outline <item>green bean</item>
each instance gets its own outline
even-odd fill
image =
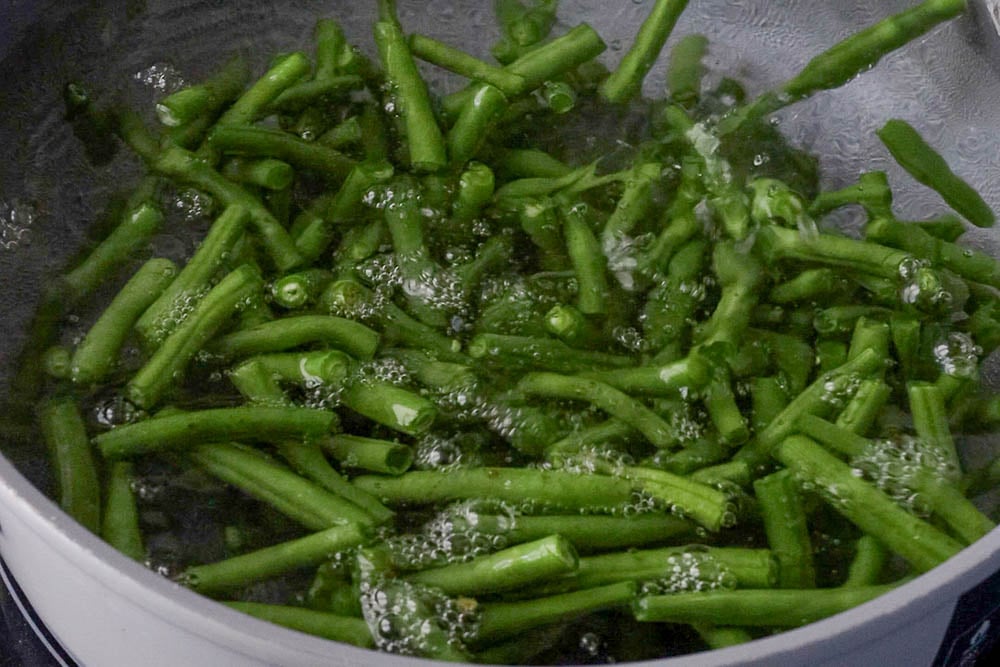
[[[398,26],[384,19],[375,24],[374,31],[376,44],[386,77],[391,88],[391,99],[397,113],[402,118],[408,150],[408,162],[414,170],[434,172],[441,169],[447,165],[446,146],[432,108],[429,94],[416,66],[405,37]]]
[[[69,398],[54,398],[42,405],[39,414],[39,424],[43,438],[49,449],[55,470],[57,494],[60,506],[74,519],[93,533],[99,533],[101,524],[101,492],[97,469],[91,451],[91,447],[82,416],[74,401]]]
[[[324,344],[340,349],[360,359],[370,359],[379,345],[379,334],[363,325],[343,318],[323,315],[299,315],[284,318],[232,333],[218,338],[209,345],[210,351],[225,358],[236,358],[257,354],[282,351],[313,343]]]
[[[274,605],[255,602],[223,602],[228,606],[238,611],[275,624],[335,641],[353,644],[362,648],[374,648],[374,643],[367,625],[363,619],[320,612],[297,607]]]
[[[371,516],[375,523],[384,523],[392,519],[394,513],[383,505],[375,498],[354,486],[331,466],[324,456],[319,444],[312,441],[284,441],[277,446],[282,457],[298,472],[318,484],[325,489],[349,501]],[[324,437],[320,442],[328,440]]]
[[[807,517],[797,485],[787,470],[782,470],[754,481],[754,490],[769,545],[779,565],[778,584],[780,588],[816,588],[816,574],[813,559],[813,549],[807,522]]]
[[[227,263],[231,254],[243,235],[249,216],[249,212],[236,204],[228,207],[217,217],[205,238],[174,280],[166,287],[141,315],[135,323],[135,328],[148,347],[155,349],[176,329],[182,324],[185,318],[184,312],[192,301],[196,303],[209,289],[214,278]]]
[[[176,384],[193,358],[203,349],[205,345],[234,314],[249,295],[261,288],[260,275],[248,265],[243,265],[230,273],[198,301],[193,310],[163,341],[146,363],[131,379],[125,389],[127,397],[140,407],[149,408],[157,404],[172,386]]]
[[[892,590],[896,585],[883,585],[843,589],[787,590],[753,590],[689,592],[641,597],[635,602],[634,613],[638,620],[647,622],[731,624],[743,626],[799,627],[849,609]]]
[[[109,544],[122,553],[136,561],[143,562],[147,556],[140,527],[140,520],[135,495],[133,491],[132,463],[127,461],[118,461],[111,464],[106,484],[105,500],[101,522],[101,537]]]
[[[419,571],[406,576],[406,580],[437,587],[449,595],[482,595],[512,590],[543,583],[550,578],[573,572],[577,568],[578,556],[571,543],[559,535],[552,535],[535,541],[522,543],[472,560]]]
[[[151,259],[144,264],[125,285],[89,330],[74,352],[71,362],[71,376],[74,383],[87,385],[103,380],[113,367],[133,325],[144,311],[167,289],[177,274],[177,266],[168,259]]]
[[[390,475],[401,475],[409,469],[413,459],[413,451],[409,446],[396,442],[345,434],[338,434],[321,441],[320,446],[344,466]]]
[[[298,168],[313,171],[338,181],[343,180],[354,166],[355,161],[331,147],[314,142],[308,142],[282,131],[260,127],[219,125],[210,133],[208,141],[212,147],[228,154],[264,157],[282,160]]]
[[[878,132],[879,137],[899,164],[918,181],[938,192],[945,201],[957,212],[978,227],[992,227],[996,218],[995,214],[982,198],[969,184],[953,173],[941,155],[930,146],[909,123],[900,119],[890,119]],[[954,1],[947,3],[942,0],[937,5],[949,4],[960,11],[966,7],[964,2]]]
[[[522,76],[490,65],[462,51],[430,37],[418,34],[411,34],[408,39],[409,48],[415,57],[466,77],[495,87],[506,95],[516,95],[524,88],[525,82]]]
[[[293,52],[277,60],[272,67],[234,102],[218,121],[220,125],[244,125],[252,122],[262,115],[265,111],[282,92],[308,73],[310,66],[307,56],[299,52]]]
[[[643,80],[655,62],[681,14],[687,6],[687,0],[657,0],[640,28],[632,45],[615,71],[601,84],[600,91],[602,97],[613,103],[625,103],[640,92]]]
[[[277,441],[299,437],[319,436],[328,433],[335,424],[336,415],[328,411],[293,407],[237,407],[207,409],[144,420],[122,425],[96,436],[93,441],[105,457],[112,459],[129,458],[145,452],[190,447],[200,443],[247,439],[269,441]]]
[[[792,436],[779,444],[775,450],[776,457],[800,479],[811,482],[819,493],[832,507],[865,532],[878,534],[887,547],[904,558],[919,571],[931,569],[959,551],[963,546],[936,528],[906,512],[875,487],[856,477],[849,466],[827,452],[812,440],[801,436]]]
[[[470,468],[447,471],[411,471],[399,476],[389,477],[369,475],[355,478],[353,483],[391,505],[410,503],[427,504],[474,498],[491,498],[514,503],[529,502],[556,509],[578,510],[585,509],[595,512],[606,512],[632,503],[632,483],[623,479],[602,475],[580,475],[561,471],[520,468]]]
[[[181,580],[188,586],[200,592],[213,593],[246,586],[257,581],[273,578],[295,569],[317,565],[338,553],[360,544],[366,540],[366,536],[357,525],[350,524],[335,526],[320,532],[214,563],[189,567],[181,574]]]

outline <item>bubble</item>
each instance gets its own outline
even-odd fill
[[[37,213],[34,207],[28,203],[17,200],[9,203],[0,199],[0,250],[13,250],[23,243],[28,237],[29,230],[37,217]]]
[[[899,435],[892,438],[874,440],[858,455],[851,459],[851,465],[856,476],[869,480],[901,506],[919,516],[928,516],[930,512],[927,499],[913,488],[919,485],[917,477],[928,474],[937,479],[949,479],[956,474],[954,467],[937,448],[930,446],[919,438],[908,435]]]
[[[979,365],[979,357],[983,351],[966,332],[951,332],[945,340],[937,343],[932,350],[935,361],[942,372],[950,376],[968,379],[977,377]]]

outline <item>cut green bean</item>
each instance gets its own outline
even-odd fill
[[[297,607],[274,605],[256,602],[223,602],[229,607],[254,617],[289,628],[335,641],[342,642],[369,649],[374,648],[374,642],[366,622],[361,618],[331,614]]]
[[[182,573],[181,578],[186,585],[200,592],[215,593],[245,586],[255,582],[276,577],[295,569],[318,565],[339,553],[358,545],[367,540],[364,533],[356,524],[347,524],[330,528],[320,532],[214,563],[189,567]]]
[[[154,301],[167,289],[177,275],[177,266],[168,259],[151,259],[144,264],[125,285],[90,329],[73,354],[70,371],[74,383],[86,385],[103,380],[113,368],[133,325]]]
[[[687,0],[657,0],[640,28],[632,45],[617,68],[604,82],[599,89],[602,96],[611,103],[623,103],[628,101],[639,93],[645,76],[654,64],[681,14],[687,6]]]
[[[248,439],[276,442],[287,439],[320,436],[328,433],[335,424],[336,415],[328,411],[293,407],[239,407],[208,409],[155,418],[122,425],[97,436],[92,440],[106,458],[116,459],[132,457],[144,452],[195,446],[200,443]]]
[[[878,132],[879,137],[899,164],[918,181],[935,190],[957,212],[978,227],[992,227],[996,218],[995,213],[976,191],[960,177],[954,174],[942,156],[928,144],[910,124],[900,119],[890,119]],[[935,3],[925,1],[924,6],[936,4],[964,9],[965,2],[941,0]]]
[[[375,24],[374,30],[376,46],[391,90],[391,99],[396,113],[402,118],[407,145],[409,163],[414,170],[434,172],[447,165],[446,146],[432,108],[429,94],[414,61],[405,37],[398,26],[386,20],[381,20]]]
[[[408,470],[413,460],[413,452],[411,447],[397,442],[344,434],[337,434],[320,442],[322,448],[335,458],[344,466],[390,475],[401,475]]]
[[[101,491],[97,468],[91,452],[91,446],[83,419],[77,406],[71,398],[58,398],[46,402],[41,408],[39,420],[42,436],[49,449],[55,470],[56,484],[59,503],[63,510],[91,532],[99,533],[101,525]]]
[[[230,273],[200,299],[192,312],[168,335],[142,368],[131,379],[125,389],[126,394],[130,400],[140,407],[149,408],[157,404],[178,381],[193,358],[203,349],[205,345],[239,309],[249,295],[261,289],[261,279],[256,270],[247,265],[243,265]]]

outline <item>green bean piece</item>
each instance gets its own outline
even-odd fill
[[[364,82],[360,76],[349,74],[325,78],[315,78],[311,80],[296,83],[286,88],[275,98],[271,104],[272,109],[283,112],[290,112],[301,111],[310,105],[328,103],[331,99],[347,97],[351,91],[363,88]]]
[[[848,358],[849,349],[848,344],[843,341],[824,338],[816,341],[817,370],[822,374],[830,371],[846,362]]]
[[[294,407],[238,407],[201,410],[144,420],[122,425],[96,436],[93,440],[106,458],[114,459],[129,458],[145,452],[190,447],[202,442],[216,442],[247,439],[273,442],[287,439],[325,435],[335,425],[336,415],[327,411]]]
[[[805,238],[796,230],[780,228],[771,224],[760,229],[757,241],[767,261],[785,259],[843,268],[880,277],[899,280],[901,266],[913,259],[911,254],[874,243],[823,233],[814,238]]]
[[[949,426],[945,400],[939,388],[932,383],[920,382],[910,382],[905,385],[915,430],[928,454],[940,462],[947,478],[954,481],[962,476],[962,467]]]
[[[297,231],[293,228],[296,247],[302,255],[311,261],[317,260],[326,250],[334,239],[336,229],[344,225],[356,222],[363,217],[365,196],[373,186],[386,181],[393,176],[394,170],[389,163],[382,161],[362,162],[353,167],[341,187],[334,196],[328,199],[322,196],[316,200],[317,210],[308,209],[300,216],[302,228]]]
[[[72,368],[72,353],[68,347],[60,345],[53,345],[46,350],[43,355],[42,362],[46,374],[55,379],[70,379]]]
[[[329,18],[321,18],[316,21],[313,31],[313,38],[315,42],[315,60],[314,79],[321,80],[332,78],[341,74],[345,52],[349,52],[351,48],[341,26],[336,20]]]
[[[547,331],[572,347],[594,347],[600,345],[603,339],[603,335],[596,325],[575,307],[564,304],[557,304],[545,314],[545,326]]]
[[[246,209],[254,226],[274,264],[282,271],[291,270],[304,262],[288,233],[260,201],[247,190],[230,181],[192,153],[178,147],[165,148],[160,154],[147,159],[154,171],[176,179],[181,182],[206,191],[225,206],[238,205]]]
[[[379,345],[379,334],[363,325],[347,319],[324,315],[298,315],[283,318],[229,334],[216,339],[209,346],[210,352],[229,359],[292,349],[311,343],[325,344],[342,350],[359,359],[370,359]]]
[[[641,597],[635,602],[633,610],[638,620],[647,622],[734,625],[753,627],[796,627],[808,624],[847,610],[890,591],[894,585],[866,586],[867,587],[802,590],[752,590],[689,592]]]
[[[530,92],[542,85],[546,81],[557,79],[561,75],[597,57],[606,49],[606,45],[597,32],[589,25],[582,23],[549,42],[522,55],[505,67],[504,70],[522,77],[525,81],[523,89],[519,90],[519,94]],[[476,93],[476,85],[442,98],[442,108],[447,116],[454,117]]]
[[[521,378],[516,391],[532,396],[586,401],[634,428],[641,433],[654,445],[661,448],[668,448],[677,444],[676,434],[665,421],[638,401],[604,383],[584,378],[547,373],[529,373]]]
[[[612,256],[614,250],[621,242],[622,238],[628,236],[649,210],[651,203],[651,191],[653,184],[661,178],[664,165],[654,162],[648,162],[633,167],[622,194],[614,210],[606,222],[601,234],[601,245],[606,255]]]
[[[376,422],[394,430],[410,435],[420,435],[430,429],[437,415],[437,408],[431,401],[412,391],[398,387],[387,382],[378,382],[356,381],[345,388],[340,397],[341,402],[350,409]]]
[[[801,393],[791,401],[785,409],[771,421],[765,429],[757,433],[756,438],[742,448],[736,455],[737,460],[743,460],[755,467],[763,463],[768,453],[794,431],[796,421],[802,414],[813,414],[822,417],[828,415],[833,407],[830,398],[844,391],[843,386],[848,386],[873,374],[882,368],[885,360],[871,349],[862,352],[855,358],[820,376]]]
[[[624,103],[639,94],[644,78],[655,62],[681,14],[687,6],[687,0],[657,0],[640,28],[631,47],[622,59],[618,67],[600,86],[600,95],[611,103]]]
[[[253,185],[274,191],[286,190],[291,185],[294,175],[293,168],[286,162],[269,158],[262,158],[256,159],[235,157],[226,161],[221,170],[223,175],[237,182]]]
[[[313,268],[286,275],[272,283],[271,291],[274,302],[285,308],[292,309],[298,309],[314,303],[322,292],[333,280],[333,274],[326,269]]]
[[[264,603],[227,601],[223,603],[230,608],[271,623],[335,641],[342,642],[369,649],[374,648],[374,643],[366,622],[359,618],[328,613],[297,607],[274,605]]]
[[[574,349],[555,339],[547,338],[483,333],[474,337],[468,344],[468,354],[474,359],[482,359],[488,363],[493,360],[506,365],[559,372],[573,372],[586,371],[595,368],[624,368],[632,362],[629,358],[609,353]]]
[[[408,503],[427,504],[474,498],[491,498],[515,503],[529,501],[554,509],[576,510],[585,509],[596,512],[605,512],[631,504],[633,483],[623,479],[604,475],[580,475],[561,471],[520,468],[486,468],[454,469],[448,472],[432,471],[411,471],[399,476],[390,477],[369,475],[354,478],[354,484],[380,498],[389,505]]]
[[[408,39],[409,49],[415,57],[470,79],[494,86],[504,94],[510,96],[516,95],[524,89],[525,82],[522,76],[488,64],[462,51],[430,37],[419,34],[411,34]]]
[[[681,38],[672,49],[669,58],[667,72],[667,86],[671,100],[686,108],[691,108],[698,102],[701,91],[702,81],[705,71],[703,61],[708,48],[708,39],[702,34],[688,34]]]
[[[848,400],[835,422],[839,426],[859,435],[864,435],[869,432],[888,401],[892,390],[888,384],[877,378],[869,378],[862,381],[852,398]]]
[[[940,154],[928,144],[910,124],[900,119],[890,119],[877,133],[896,161],[916,180],[936,191],[957,212],[978,227],[992,227],[997,216],[977,192],[965,181],[954,173]],[[963,10],[965,2],[951,1],[952,6],[960,5]],[[943,0],[936,4],[945,4]]]
[[[789,304],[803,302],[815,302],[834,295],[844,293],[847,283],[837,272],[829,268],[806,269],[791,279],[779,284],[770,290],[768,297],[769,301],[776,304]]]
[[[734,547],[710,547],[695,545],[624,551],[582,557],[575,572],[553,580],[551,587],[557,590],[587,589],[624,581],[650,581],[670,579],[675,569],[697,567],[703,577],[710,580],[721,573],[730,584],[740,588],[761,589],[774,587],[778,580],[778,565],[771,551],[764,549],[753,549]]]
[[[696,526],[689,521],[674,516],[658,513],[644,513],[631,516],[575,515],[522,515],[515,518],[512,524],[503,517],[498,518],[504,525],[502,532],[512,544],[535,540],[557,533],[569,540],[579,552],[584,553],[638,547],[693,535]],[[480,520],[489,521],[480,515]]]
[[[967,8],[966,0],[926,0],[920,4],[884,19],[863,30],[848,37],[810,60],[804,68],[776,92],[766,93],[746,108],[741,109],[721,129],[725,132],[730,132],[741,126],[747,118],[758,118],[819,91],[837,88],[873,66],[884,56],[921,36],[939,24],[964,12]]]
[[[698,623],[692,625],[695,630],[710,649],[721,649],[746,643],[753,640],[753,636],[746,630],[742,628],[718,626],[711,624]]]
[[[508,98],[499,88],[487,83],[478,87],[476,93],[458,115],[447,136],[448,149],[453,165],[463,165],[475,157],[507,110],[508,106]]]
[[[320,304],[330,311],[353,315],[363,314],[375,320],[382,330],[382,335],[387,343],[401,343],[409,347],[431,351],[441,358],[461,362],[467,360],[465,356],[458,353],[458,344],[431,327],[413,318],[393,303],[377,301],[375,296],[370,290],[354,280],[338,280],[331,284],[320,297]]]
[[[60,507],[75,520],[95,534],[99,534],[101,523],[101,491],[98,473],[83,419],[77,406],[71,398],[53,398],[41,406],[38,418],[42,436],[48,447],[55,471],[57,493]]]
[[[103,380],[116,364],[119,353],[133,326],[140,316],[165,290],[177,274],[177,266],[168,259],[150,259],[139,269],[116,296],[80,342],[73,354],[70,366],[70,375],[74,383],[87,385]]]
[[[273,372],[267,368],[256,359],[250,359],[230,370],[229,375],[230,380],[247,402],[257,405],[276,407],[292,406],[294,404],[285,393],[279,384]]]
[[[868,224],[865,230],[866,237],[888,246],[898,248],[943,267],[969,280],[1000,287],[1000,264],[997,260],[985,253],[934,237],[913,223],[904,223],[886,218],[880,218]]]
[[[517,602],[491,602],[479,604],[480,622],[475,641],[486,643],[517,635],[532,628],[574,618],[586,613],[625,606],[631,603],[635,597],[637,589],[635,582],[626,581],[595,588]]]
[[[763,277],[763,267],[757,259],[746,253],[741,253],[731,242],[717,243],[713,250],[712,267],[722,288],[722,293],[715,309],[709,318],[696,333],[695,341],[701,345],[708,346],[718,342],[737,344],[744,334],[749,324],[752,311],[758,300],[758,289]]]
[[[483,595],[513,590],[542,583],[552,578],[576,571],[578,556],[571,543],[559,535],[552,535],[535,541],[524,543],[467,561],[419,571],[406,576],[406,580],[437,587],[449,595]]]
[[[497,162],[508,179],[527,178],[562,178],[571,172],[572,168],[551,155],[538,149],[524,148],[511,148],[503,151]]]
[[[315,172],[341,182],[354,166],[355,161],[331,147],[314,142],[307,142],[284,131],[259,127],[221,125],[214,128],[209,137],[209,142],[212,147],[228,154],[263,157],[285,161],[295,167]]]
[[[927,571],[961,550],[962,545],[934,527],[903,510],[875,487],[855,476],[850,466],[842,462],[810,439],[802,436],[791,436],[776,446],[774,454],[798,479],[810,482],[831,507],[865,532],[876,533],[887,547],[905,559],[918,571]]]
[[[361,143],[363,139],[363,134],[360,121],[357,116],[352,116],[347,119],[326,130],[316,138],[316,142],[334,149],[338,150],[357,145]]]
[[[686,357],[666,364],[601,370],[583,371],[581,375],[607,384],[630,395],[638,394],[647,396],[670,397],[691,392],[698,392],[708,384],[712,377],[713,365],[703,354],[694,351]]]
[[[378,524],[384,524],[392,519],[394,512],[383,505],[375,498],[354,486],[331,466],[324,456],[319,444],[314,441],[285,441],[278,444],[278,450],[283,458],[300,474],[315,482],[325,489],[349,501],[363,510]]]
[[[813,559],[813,549],[805,511],[797,484],[787,470],[782,470],[754,481],[754,490],[769,546],[778,563],[778,587],[785,588],[811,589],[816,587],[816,574]]]
[[[282,92],[295,83],[309,72],[310,66],[309,60],[303,53],[293,52],[278,59],[264,75],[259,79],[234,102],[218,121],[219,125],[246,125],[258,119]]]
[[[584,315],[602,315],[607,313],[606,299],[608,294],[607,260],[599,242],[592,230],[587,219],[588,213],[586,204],[578,204],[567,210],[562,211],[562,230],[565,238],[566,250],[576,274],[578,285],[577,306]]]
[[[557,0],[537,0],[526,4],[520,0],[500,0],[494,3],[494,7],[502,32],[519,46],[526,47],[536,44],[544,39],[548,34],[556,18]]]
[[[64,282],[72,300],[78,301],[93,293],[97,288],[110,279],[114,272],[136,257],[159,230],[164,219],[162,211],[152,198],[158,179],[148,177],[136,192],[135,202],[127,207],[115,229],[96,247],[92,250],[83,261],[65,275]]]
[[[367,537],[356,524],[348,523],[306,536],[214,563],[188,567],[181,575],[181,580],[192,589],[205,593],[216,593],[245,586],[258,581],[274,578],[292,570],[317,565],[339,553],[363,543]]]
[[[446,146],[432,108],[430,97],[426,85],[420,76],[405,37],[398,26],[384,19],[374,25],[375,41],[384,70],[391,89],[390,97],[397,113],[402,119],[408,150],[408,162],[414,170],[425,172],[439,171],[447,165]]]
[[[372,516],[351,502],[288,470],[257,451],[229,442],[195,446],[188,455],[190,460],[214,476],[258,499],[312,531],[320,531],[337,526],[351,525],[372,526]]]
[[[199,300],[190,314],[167,336],[145,364],[131,379],[125,389],[126,396],[139,407],[148,408],[155,406],[179,380],[194,357],[204,349],[205,343],[213,337],[238,310],[249,295],[261,289],[260,275],[248,265],[242,265],[225,277]]]
[[[162,98],[156,105],[157,116],[161,123],[169,127],[179,127],[197,122],[201,118],[207,116],[211,117],[241,93],[251,74],[245,60],[237,56],[230,59],[216,72],[203,82],[183,88]]]
[[[837,208],[851,204],[857,204],[863,207],[871,218],[891,217],[892,195],[885,172],[876,171],[861,174],[856,183],[838,190],[822,192],[818,194],[809,207],[808,212],[812,217],[817,218]]]
[[[205,238],[174,280],[166,287],[141,315],[135,324],[136,331],[149,348],[154,349],[163,343],[166,338],[184,322],[191,307],[208,292],[215,277],[227,264],[236,245],[243,236],[249,216],[248,211],[237,204],[228,207],[215,220]]]
[[[722,441],[731,446],[739,445],[750,438],[750,430],[743,417],[733,392],[731,374],[723,370],[718,370],[713,378],[706,386],[703,393],[703,401],[710,419],[715,426]]]
[[[736,520],[735,507],[726,493],[700,482],[664,471],[645,467],[627,466],[624,474],[641,489],[663,503],[678,515],[689,518],[714,533],[722,528],[734,526]]]
[[[125,555],[141,563],[145,560],[146,554],[139,522],[139,514],[133,489],[132,463],[127,461],[112,462],[109,468],[104,495],[105,500],[101,522],[101,536],[106,542]]]
[[[796,421],[796,429],[804,435],[808,436],[829,449],[846,457],[857,457],[863,455],[870,446],[869,440],[845,427],[814,415],[803,414]]]
[[[320,446],[344,466],[389,475],[401,475],[409,469],[413,461],[413,452],[411,447],[397,442],[346,434],[337,434],[320,441]]]
[[[845,588],[852,588],[876,585],[880,583],[888,555],[888,551],[877,538],[870,535],[862,535],[856,542],[854,557],[850,564],[846,579],[841,586]]]

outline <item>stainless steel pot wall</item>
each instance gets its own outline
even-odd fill
[[[257,58],[305,43],[317,14],[335,14],[366,49],[374,2],[139,0],[60,2],[9,0],[0,9],[0,237],[0,379],[5,387],[45,280],[84,243],[87,229],[110,196],[136,176],[135,162],[123,153],[100,172],[89,166],[61,116],[61,85],[80,77],[145,103],[181,79],[196,80],[236,48]],[[292,632],[245,617],[181,588],[116,553],[75,524],[31,484],[48,484],[33,437],[6,424],[0,433],[21,443],[0,460],[0,554],[58,640],[83,665],[416,665],[414,660],[371,653]],[[943,202],[908,179],[881,150],[873,131],[892,115],[910,119],[1000,210],[1000,71],[996,65],[991,6],[977,4],[975,14],[931,33],[842,89],[820,95],[779,115],[791,139],[821,155],[825,182],[833,187],[851,182],[862,169],[885,169],[891,176],[901,217],[925,217],[944,210]],[[952,560],[884,597],[831,619],[744,646],[654,663],[658,665],[809,664],[931,665],[962,595],[1000,570],[1000,532],[996,531]],[[735,71],[759,90],[787,78],[813,53],[880,17],[913,4],[910,0],[842,1],[693,0],[674,34],[702,32],[711,39],[713,76]],[[400,1],[403,23],[483,55],[495,37],[486,0]],[[652,1],[564,0],[561,15],[567,22],[588,21],[613,45],[605,57],[613,63]],[[981,621],[975,616],[959,628],[953,656],[958,658]],[[973,464],[998,451],[997,442],[972,444],[966,453]],[[994,230],[971,233],[971,241],[996,253],[1000,237]],[[662,68],[655,68],[646,89],[653,94],[662,86]],[[443,77],[434,84],[446,88],[456,83]]]

